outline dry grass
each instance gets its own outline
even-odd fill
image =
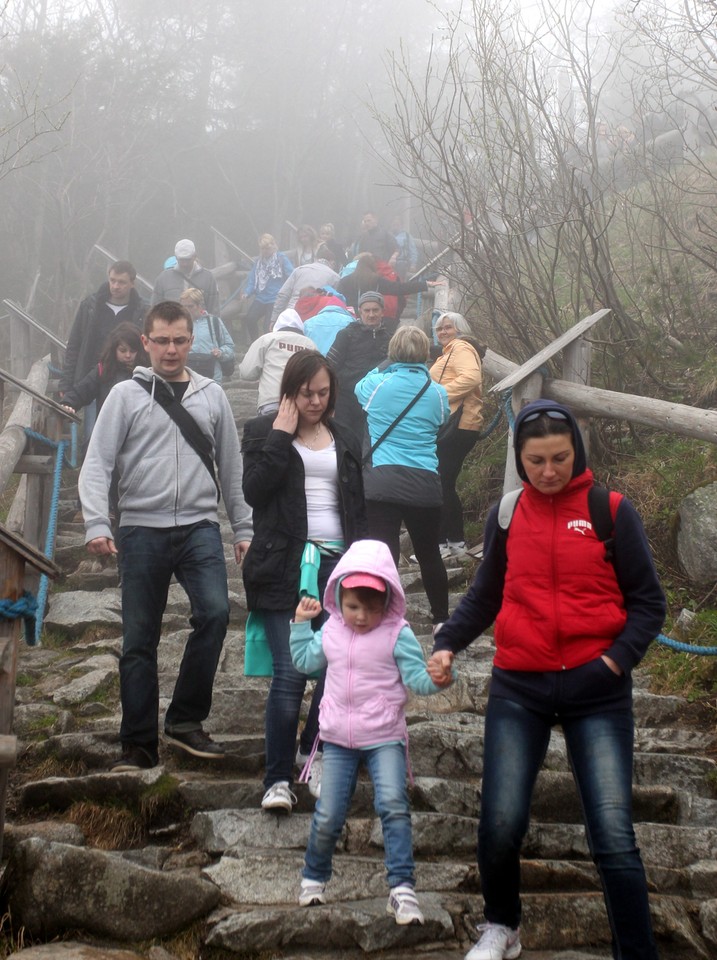
[[[66,815],[67,819],[81,828],[89,845],[95,848],[105,850],[132,849],[143,845],[146,841],[146,825],[143,818],[126,808],[99,805],[91,802],[78,802],[71,806]]]

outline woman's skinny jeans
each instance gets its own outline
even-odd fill
[[[613,955],[618,960],[655,960],[657,953],[649,911],[646,879],[632,824],[633,719],[631,709],[597,712],[587,716],[566,716],[537,712],[509,699],[490,696],[486,714],[481,812],[478,833],[478,860],[487,921],[517,928],[522,914],[519,894],[521,845],[528,828],[531,797],[535,781],[546,752],[552,727],[557,721],[562,725],[570,764],[582,804],[589,847],[600,876],[613,940]]]
[[[265,726],[265,790],[280,781],[293,782],[297,733],[303,697],[308,677],[294,668],[291,657],[289,641],[291,620],[296,610],[294,606],[284,611],[262,610],[265,633],[273,661],[273,674],[266,705]],[[324,686],[323,674],[316,683],[307,720],[301,735],[300,746],[302,753],[308,755],[318,734],[318,712]],[[319,592],[322,599],[326,583],[339,558],[322,557],[319,573]],[[316,631],[328,616],[323,612],[311,622]]]

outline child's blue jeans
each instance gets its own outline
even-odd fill
[[[351,749],[324,742],[321,793],[313,816],[303,872],[305,878],[321,882],[329,881],[332,873],[332,857],[346,820],[356,786],[359,768],[362,760],[366,763],[374,788],[374,806],[382,825],[388,885],[392,888],[400,884],[415,885],[415,878],[410,811],[406,782],[406,756],[404,743],[389,743],[363,750]]]

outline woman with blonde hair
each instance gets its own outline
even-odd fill
[[[280,289],[295,267],[287,256],[279,251],[277,242],[271,234],[265,233],[258,238],[259,254],[250,273],[241,299],[255,297],[245,317],[244,324],[247,336],[247,346],[256,340],[271,317],[275,301]]]
[[[438,548],[442,498],[436,451],[436,437],[441,424],[449,418],[447,390],[432,381],[426,365],[429,352],[429,340],[423,331],[413,326],[403,326],[398,329],[389,342],[388,361],[369,373],[356,385],[355,393],[367,417],[371,448],[364,469],[364,484],[370,537],[387,543],[396,564],[400,555],[399,541],[402,522],[406,525],[420,567],[435,633],[448,615],[448,597],[447,574]]]
[[[228,378],[233,371],[235,356],[233,340],[222,320],[218,317],[210,314],[206,311],[203,292],[197,288],[190,287],[181,293],[179,301],[191,314],[193,323],[193,341],[187,364],[193,371],[221,383],[223,379]]]

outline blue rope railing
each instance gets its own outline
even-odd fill
[[[674,650],[680,652],[698,655],[709,656],[717,656],[717,646],[703,646],[693,645],[675,640],[663,634],[659,634],[656,638],[657,642]]]
[[[34,643],[35,637],[37,602],[34,596],[26,590],[19,599],[13,601],[6,599],[0,600],[0,620],[8,620],[23,619],[25,639],[29,646]]]
[[[28,428],[24,429],[26,434],[31,439],[51,447],[56,451],[50,507],[45,542],[44,555],[51,560],[54,555],[63,465],[75,468],[77,464],[77,424],[71,423],[70,455],[66,456],[67,440],[54,441]],[[49,577],[44,572],[40,578],[37,595],[33,634],[29,637],[26,624],[26,639],[29,645],[40,645],[44,619],[44,614],[49,588]]]

